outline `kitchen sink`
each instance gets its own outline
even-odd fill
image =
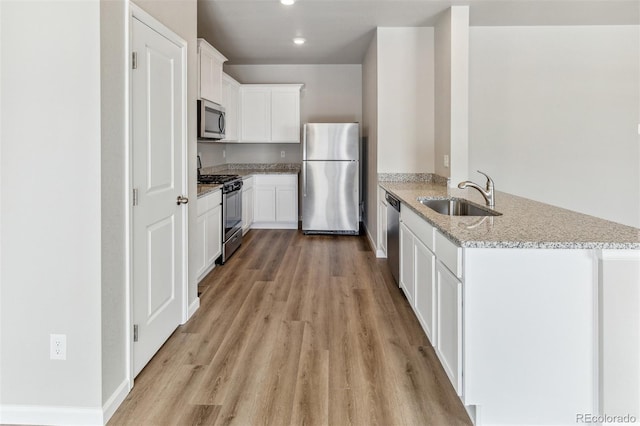
[[[467,201],[468,200],[452,198],[453,199],[419,199],[418,201],[424,205],[441,214],[453,216],[498,216],[502,214],[489,209],[480,207]]]

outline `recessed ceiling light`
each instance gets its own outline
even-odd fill
[[[281,4],[286,5],[293,5],[295,2],[295,0],[280,0]]]
[[[297,37],[293,39],[293,42],[297,45],[301,45],[305,43],[306,41],[306,39],[301,37]]]

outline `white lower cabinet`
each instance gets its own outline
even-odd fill
[[[254,192],[253,183],[254,179],[250,176],[243,180],[242,197],[242,225],[243,235],[247,233],[252,226],[254,219]]]
[[[458,395],[462,395],[462,283],[438,260],[436,266],[437,288],[436,286],[437,302],[436,310],[437,316],[436,322],[437,326],[435,345],[436,353]]]
[[[197,279],[199,283],[215,266],[216,259],[221,255],[222,249],[222,220],[221,191],[218,190],[197,199],[197,222],[196,220],[197,249],[193,255],[196,259],[195,264]]]
[[[567,425],[576,423],[576,413],[596,413],[598,397],[616,394],[598,382],[598,348],[602,346],[598,319],[598,284],[600,279],[596,250],[586,249],[462,248],[436,229],[407,206],[402,203],[400,232],[401,238],[401,285],[445,372],[476,426],[523,424],[536,425]]]
[[[457,394],[462,395],[462,284],[452,272],[448,270],[446,265],[461,263],[461,255],[458,247],[447,240],[443,243],[441,234],[406,206],[402,204],[401,211],[400,236],[400,286],[403,290],[429,340],[432,344]],[[447,260],[446,264],[440,259],[440,255]]]
[[[298,229],[298,178],[297,174],[278,174],[270,175],[266,174],[264,175],[255,175],[253,184],[254,198],[254,207],[253,228],[274,229]]]
[[[404,223],[400,223],[400,272],[399,276],[400,282],[400,286],[404,292],[407,299],[412,306],[414,306],[415,278],[414,235]]]
[[[376,256],[380,258],[386,258],[387,252],[387,202],[385,198],[386,191],[380,188],[379,187],[378,196],[379,201],[378,204],[378,246]]]
[[[416,315],[432,345],[434,345],[437,337],[436,328],[436,292],[435,269],[435,256],[431,250],[417,238],[414,238],[414,259],[415,301],[414,308]]]

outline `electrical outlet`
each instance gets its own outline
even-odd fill
[[[281,151],[281,158],[285,158],[285,151]]]
[[[62,334],[50,334],[50,359],[55,360],[66,360],[66,335]]]
[[[222,154],[223,154],[223,158],[226,158],[226,151],[227,150],[223,149]]]
[[[447,168],[449,167],[449,155],[444,155],[444,167]]]

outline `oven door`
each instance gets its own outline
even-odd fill
[[[224,241],[227,241],[236,231],[242,227],[242,193],[241,188],[237,190],[231,191],[223,194],[224,199],[222,204],[223,208],[224,234]]]

